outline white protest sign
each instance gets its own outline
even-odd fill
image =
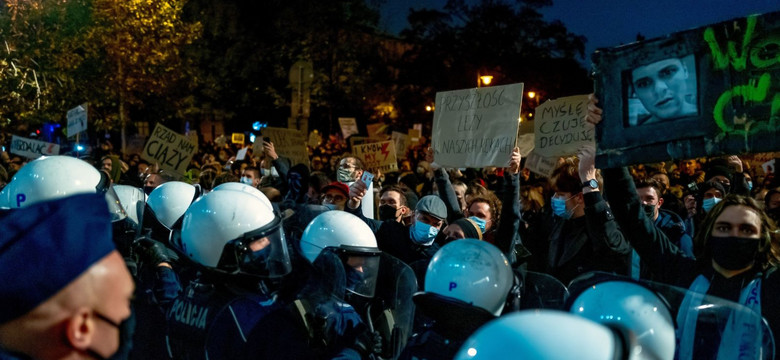
[[[67,113],[67,133],[69,137],[74,136],[78,133],[85,131],[87,128],[87,120],[88,116],[87,109],[87,105],[86,103],[69,110]]]
[[[408,135],[401,132],[393,131],[391,135],[391,138],[394,144],[396,151],[396,156],[398,159],[402,159],[406,158],[406,150],[409,145],[409,140]]]
[[[540,155],[534,150],[528,154],[526,158],[525,167],[531,171],[538,174],[548,178],[551,176],[557,165],[558,158],[553,157],[553,158],[544,157]]]
[[[458,168],[467,167],[505,166],[509,160],[516,141],[519,123],[523,90],[523,83],[508,85],[458,90],[437,93],[432,134],[431,138],[435,161],[441,166]]]
[[[584,121],[587,115],[588,95],[576,95],[548,101],[536,108],[534,124],[535,142],[535,150],[539,155],[547,157],[564,156],[576,154],[578,149],[585,144],[595,146],[595,129],[593,125]]]
[[[517,146],[522,156],[528,156],[534,148],[535,136],[532,132],[527,134],[523,134],[518,136]]]
[[[359,133],[357,125],[355,118],[339,117],[338,119],[341,129],[344,140],[350,137],[349,136]]]
[[[243,148],[237,152],[236,156],[236,160],[239,161],[244,160],[246,157],[249,147],[245,147]]]
[[[353,155],[362,161],[364,168],[373,172],[380,171],[384,173],[397,171],[398,167],[396,153],[394,147],[393,141],[384,141],[379,142],[356,145],[353,148]]]
[[[37,158],[41,156],[55,155],[59,155],[60,145],[41,141],[17,136],[13,135],[10,149],[10,153],[33,159]]]
[[[146,144],[142,153],[142,159],[149,161],[151,164],[158,163],[160,168],[171,173],[182,175],[186,172],[193,155],[197,152],[198,144],[191,142],[188,137],[177,133],[159,123],[155,127]]]
[[[302,133],[298,130],[270,127],[263,129],[263,136],[268,137],[274,146],[274,149],[279,156],[283,156],[290,159],[293,166],[301,163],[309,167],[309,162],[308,151],[306,147],[306,139]]]

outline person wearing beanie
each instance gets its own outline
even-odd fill
[[[467,218],[460,218],[444,228],[443,232],[445,236],[445,244],[458,239],[470,238],[473,239],[483,240],[483,235],[478,225],[474,220]]]
[[[134,288],[133,281],[121,256],[111,240],[111,220],[105,197],[99,194],[81,194],[8,211],[0,215],[0,275],[4,282],[0,289],[0,359],[29,358],[39,359],[108,358],[119,349],[127,329],[125,321],[131,316],[130,301]]]

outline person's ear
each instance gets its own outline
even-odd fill
[[[659,197],[658,200],[658,207],[662,206],[664,202],[664,199],[661,197]]]
[[[358,179],[362,178],[362,177],[364,170],[360,169],[362,170],[356,170],[356,172]]]
[[[87,350],[91,344],[95,334],[95,326],[96,324],[91,315],[91,311],[87,307],[82,307],[77,310],[69,317],[65,319],[66,323],[65,328],[66,334],[66,338],[71,346],[75,349],[80,350]]]

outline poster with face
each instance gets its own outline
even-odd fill
[[[597,166],[603,168],[697,157],[766,152],[780,149],[780,35],[780,11],[762,15],[755,15],[617,47],[597,50],[593,55],[596,95],[604,112],[602,123],[597,128]]]

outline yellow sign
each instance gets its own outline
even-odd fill
[[[245,135],[242,133],[233,133],[231,139],[232,143],[237,144],[244,144],[245,140]]]
[[[154,129],[142,152],[142,158],[148,161],[152,164],[157,163],[161,169],[172,173],[181,175],[185,173],[190,162],[193,156],[198,150],[198,142],[192,143],[188,137],[177,133],[170,129],[158,123]]]

